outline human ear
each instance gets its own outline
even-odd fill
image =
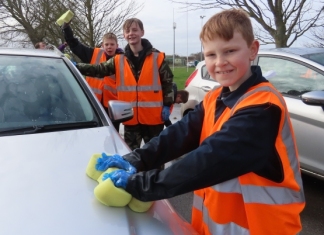
[[[260,45],[259,42],[260,41],[254,40],[251,45],[250,48],[250,58],[249,56],[250,61],[253,61],[256,57],[258,53]]]

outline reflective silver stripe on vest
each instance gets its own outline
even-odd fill
[[[95,88],[91,87],[92,91],[97,94],[102,95],[103,91],[102,93],[102,90]]]
[[[241,186],[238,180],[238,178],[234,178],[234,179],[229,180],[219,184],[217,184],[211,187],[217,191],[227,193],[240,193],[241,195]]]
[[[104,51],[105,50],[100,49],[100,50],[97,55],[95,62],[95,64],[99,64],[100,62],[101,56],[103,55]],[[96,88],[92,88],[91,86],[91,90],[92,89],[94,93],[102,95],[103,92],[100,90]],[[94,78],[99,80],[103,80],[103,78],[93,77]]]
[[[227,224],[218,224],[211,220],[208,214],[208,209],[204,206],[202,198],[196,195],[194,195],[194,197],[193,206],[197,209],[202,212],[203,216],[203,220],[206,225],[208,225],[209,232],[212,234],[219,235],[250,235],[249,230],[236,224],[232,222],[231,222]]]
[[[113,88],[112,87],[105,84],[104,86],[104,90],[110,91],[111,92],[115,95],[117,95],[117,90]]]
[[[152,79],[153,83],[151,86],[140,86],[142,85],[134,86],[125,86],[124,66],[124,55],[122,54],[119,55],[120,64],[119,68],[120,74],[120,85],[117,86],[117,90],[120,91],[161,91],[162,89],[161,85],[159,85],[159,79],[158,60],[157,60],[159,53],[157,52],[152,52],[153,56],[153,75]]]
[[[114,73],[113,75],[109,75],[108,78],[114,81],[116,81],[116,77]]]
[[[159,107],[163,106],[163,102],[137,102],[137,106],[140,107],[151,107],[149,108],[154,107]]]
[[[101,49],[98,53],[96,59],[95,64],[99,64],[100,62],[100,60],[104,52],[105,51]]]
[[[115,95],[117,95],[117,89],[110,86],[106,84],[104,84],[104,89],[111,92]],[[116,82],[116,77],[114,73],[113,75],[107,76],[109,77],[104,79],[110,79],[115,82]]]
[[[295,169],[294,173],[294,177],[296,181],[301,189],[301,193],[302,192],[297,199],[292,201],[295,202],[304,202],[305,200],[303,190],[302,181],[300,173],[298,169],[297,153],[296,153],[293,139],[288,119],[289,118],[289,114],[286,107],[285,111],[284,115],[284,118],[283,129],[281,133],[281,137],[285,145],[287,150],[287,154],[289,158],[290,165],[292,169]],[[236,103],[232,109],[231,113],[231,117],[232,116],[236,106],[238,105],[240,101],[253,94],[260,91],[267,91],[272,93],[275,94],[280,101],[282,105],[282,106],[287,107],[283,98],[279,92],[271,87],[267,86],[264,87],[259,87],[255,89],[244,94]],[[286,196],[297,196],[295,191],[293,190],[289,190],[290,192],[286,191]],[[280,190],[277,192],[280,193]]]

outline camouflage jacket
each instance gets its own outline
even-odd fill
[[[95,77],[99,77],[109,76],[115,74],[115,67],[114,58],[112,58],[107,61],[97,65],[93,65],[81,63],[78,63],[76,66],[83,75]],[[159,69],[159,73],[161,81],[162,90],[163,96],[163,106],[171,106],[174,101],[174,95],[172,86],[173,80],[173,74],[171,70],[166,61],[163,62]],[[137,69],[132,60],[133,60],[133,55],[128,44],[125,48],[125,55],[126,59],[132,70],[134,77],[138,80],[145,58],[153,52],[160,52],[153,47],[147,39],[142,39],[143,50],[144,51],[140,52],[139,65]]]

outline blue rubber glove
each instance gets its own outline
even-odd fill
[[[123,170],[117,170],[109,173],[105,173],[102,178],[103,181],[109,178],[111,179],[115,186],[121,188],[126,189],[126,186],[128,182],[128,178],[133,174]]]
[[[165,121],[169,120],[170,112],[170,107],[166,106],[163,106],[162,113],[162,120]]]
[[[97,163],[95,167],[97,171],[104,171],[111,167],[116,167],[124,170],[128,172],[133,174],[136,173],[136,168],[129,163],[128,161],[124,160],[121,156],[117,154],[110,156],[108,156],[104,153],[102,153],[102,157],[97,159]]]

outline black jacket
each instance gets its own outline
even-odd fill
[[[83,45],[78,39],[74,37],[73,32],[70,26],[68,26],[63,29],[63,31],[64,37],[72,52],[84,63],[90,63],[93,55],[94,49],[94,48]],[[116,50],[116,54],[122,54],[123,52],[123,50],[121,48],[117,48]],[[109,60],[111,57],[106,54],[106,60]]]
[[[275,140],[278,132],[281,113],[280,108],[272,104],[251,107],[237,112],[224,124],[220,131],[216,132],[207,138],[200,145],[200,137],[204,115],[204,108],[201,102],[190,112],[178,122],[163,130],[159,136],[154,138],[140,149],[136,149],[123,157],[138,169],[138,173],[129,177],[126,191],[136,198],[143,201],[150,201],[173,197],[184,193],[214,185],[250,172],[254,172],[268,179],[279,182],[283,177],[281,163],[275,148]],[[215,113],[215,122],[226,107],[232,108],[238,99],[252,86],[268,81],[262,77],[261,68],[252,66],[253,75],[236,90],[230,93],[228,87],[224,87],[220,96],[217,101],[217,109]],[[185,154],[187,156],[163,170],[157,170],[161,165],[177,158]]]

